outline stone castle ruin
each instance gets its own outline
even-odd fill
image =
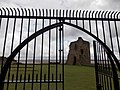
[[[90,63],[90,43],[88,41],[84,41],[80,36],[78,39],[79,40],[70,43],[69,48],[70,48],[69,51],[67,58],[66,64],[67,64],[76,65],[74,64],[83,65],[89,65]]]

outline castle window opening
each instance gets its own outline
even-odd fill
[[[77,45],[75,43],[75,50],[77,50]]]
[[[83,54],[83,49],[81,49],[81,54]]]
[[[76,63],[76,57],[74,55],[74,60],[73,65],[77,64]]]

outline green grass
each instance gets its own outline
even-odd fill
[[[65,90],[95,90],[95,78],[94,67],[83,66],[77,65],[65,65],[65,76],[64,74],[65,82]],[[48,67],[47,65],[43,65],[42,74],[42,79],[44,79],[44,75],[46,74],[46,80],[48,77],[47,75],[48,71]],[[39,78],[40,74],[40,65],[36,65],[35,68],[34,74],[35,74],[34,78],[36,79],[36,74],[38,74],[38,79],[41,79]],[[22,80],[24,77],[24,73],[25,75],[24,70],[25,70],[24,68],[20,68],[19,71],[18,80],[20,80],[20,75],[22,75]],[[26,77],[28,80],[28,75],[30,75],[30,79],[32,79],[32,68],[27,68]],[[52,77],[52,73],[53,74],[56,74],[56,67],[55,65],[51,65],[51,66],[50,72]],[[12,68],[11,71],[10,79],[12,79],[12,74],[14,74],[14,81],[16,78],[16,70],[17,70],[16,68]],[[62,66],[60,65],[58,65],[58,80],[60,77],[60,73],[62,73]],[[34,86],[34,90],[39,90],[40,84],[38,83],[37,85],[35,82]],[[15,84],[9,84],[9,90],[14,90]],[[31,83],[25,85],[26,89],[27,90],[31,90]],[[22,90],[23,86],[23,82],[22,84],[16,84],[18,85],[18,89],[16,90]],[[47,84],[42,84],[42,90],[47,90]],[[51,90],[55,90],[55,84],[50,84],[50,86]],[[60,84],[58,84],[58,88],[60,88],[57,90],[62,90],[61,87],[63,86]],[[24,67],[24,65],[20,65],[20,67]],[[28,65],[28,67],[32,67],[32,65]],[[56,76],[54,76],[54,79],[56,79]],[[8,85],[5,85],[5,89],[6,87]],[[51,77],[50,77],[51,80],[53,78]],[[17,66],[13,66],[11,67],[15,67]],[[5,78],[8,79],[8,77]],[[62,76],[61,77],[62,79]]]
[[[94,68],[93,67],[81,66],[75,65],[77,66],[70,65],[66,65],[65,68],[65,90],[95,90],[95,79]]]

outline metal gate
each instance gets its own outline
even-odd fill
[[[64,65],[65,61],[64,57],[65,51],[64,43],[65,31],[65,26],[71,26],[78,30],[83,32],[90,36],[99,43],[94,42],[93,47],[94,45],[94,50],[96,78],[96,85],[98,90],[119,90],[119,81],[117,72],[119,72],[120,68],[119,62],[120,56],[120,50],[119,41],[120,31],[118,31],[120,28],[119,26],[120,22],[119,16],[119,12],[103,11],[98,11],[66,10],[52,10],[36,9],[4,8],[0,8],[0,14],[1,46],[0,54],[1,56],[1,66],[0,71],[1,69],[0,78],[0,90],[22,90],[20,89],[27,90],[31,89],[34,90],[64,90]]]
[[[105,46],[100,44],[100,43],[94,41],[93,43],[94,47],[94,55],[95,65],[96,81],[96,86],[97,90],[118,90],[120,89],[119,84],[119,83],[118,73],[116,73],[120,70],[116,69],[120,67],[119,66],[117,59],[115,61],[114,56],[112,56],[110,51],[106,49],[105,50]]]
[[[6,9],[6,10],[3,8],[4,15],[1,16],[1,24],[4,23],[4,19],[8,18],[6,24],[4,24],[6,29],[5,34],[4,40],[3,51],[1,66],[0,83],[0,90],[22,90],[20,89],[27,90],[64,90],[64,48],[63,44],[64,38],[63,26],[62,24],[53,24],[52,20],[51,19],[47,20],[48,22],[46,27],[45,20],[45,19],[40,17],[36,15],[42,15],[40,10],[38,14],[37,10],[33,11],[33,8],[31,14],[30,9],[21,9],[21,13],[19,9]],[[10,54],[6,59],[5,57],[5,53],[9,51],[6,51],[8,34],[11,22],[12,24],[13,23],[12,34]],[[55,42],[51,44],[52,36],[52,32],[54,32],[55,36]],[[17,47],[15,48],[14,46],[17,41],[15,38],[19,38]],[[18,29],[19,29],[19,33],[17,37],[15,36]],[[60,22],[62,21],[55,20],[56,23]],[[43,18],[44,16],[44,9],[43,11]],[[25,26],[27,30],[24,30]],[[20,26],[16,25],[20,24]],[[24,34],[26,34],[26,38],[25,36]],[[54,43],[54,47],[52,46]],[[22,14],[22,16],[19,15]],[[18,14],[19,16],[16,15]]]

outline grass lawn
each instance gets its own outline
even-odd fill
[[[95,90],[95,80],[94,67],[81,66],[75,65],[76,66],[70,65],[66,65],[65,68],[65,90]]]
[[[95,90],[95,78],[94,67],[83,66],[77,65],[65,65],[65,76],[64,74],[65,82],[65,90]],[[36,79],[36,74],[38,74],[38,81],[40,78],[39,79],[40,71],[40,65],[36,65],[38,66],[35,66],[35,73],[34,71],[35,76],[34,76]],[[47,78],[48,67],[47,65],[43,65],[43,77],[44,77],[45,73],[46,75],[46,80]],[[10,79],[11,77],[12,79],[12,74],[14,74],[14,80],[16,77],[16,68],[12,68],[11,71]],[[31,75],[29,78],[33,78],[32,77],[31,73],[32,75],[32,68],[31,68],[27,69],[28,72],[26,73],[27,77],[26,77],[27,79],[29,74]],[[22,68],[21,67],[18,78],[20,77],[21,74],[23,79],[24,77],[24,70],[26,69]],[[51,64],[51,68],[50,70],[52,74],[55,74],[56,68],[53,64],[53,67]],[[38,83],[39,84],[34,83],[34,90],[39,90],[40,84]],[[23,83],[21,84],[17,84],[18,86],[17,85],[18,89],[16,90],[22,90],[23,88]],[[26,85],[25,87],[27,88],[24,90],[31,90],[31,83],[27,84]],[[15,84],[9,84],[9,90],[14,90]],[[42,84],[42,88],[43,86],[42,90],[47,90],[47,84]],[[62,69],[61,70],[61,65],[58,65],[58,74],[60,74]],[[55,90],[54,86],[56,85],[54,84],[55,85],[51,84],[50,84],[52,89],[49,90]],[[61,86],[59,83],[58,86],[59,87],[61,88]],[[5,84],[5,89],[7,85],[8,84]],[[54,80],[56,77],[57,76],[54,76]],[[59,89],[57,90],[61,90],[63,89]],[[20,66],[24,67],[23,65]],[[33,65],[29,66],[31,67]],[[41,78],[43,79],[45,79],[43,78]],[[59,76],[58,77],[59,79]]]

